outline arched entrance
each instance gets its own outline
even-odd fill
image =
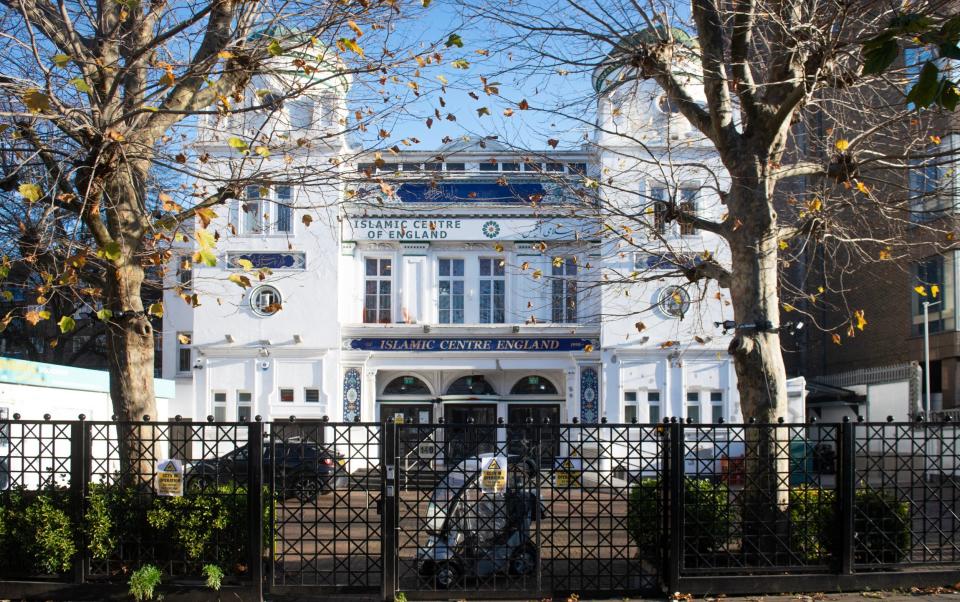
[[[378,398],[380,421],[384,423],[391,422],[410,424],[429,424],[434,422],[433,409],[434,394],[424,380],[414,375],[406,374],[394,378],[385,385]],[[401,429],[400,434],[399,449],[401,456],[407,455],[423,438],[424,433],[418,433],[418,429]]]
[[[499,397],[496,390],[483,375],[468,375],[457,378],[448,386],[442,399],[443,403],[444,422],[450,425],[445,430],[447,440],[445,449],[447,463],[458,463],[468,457],[497,451],[497,404]],[[471,421],[473,425],[467,426]]]
[[[508,439],[508,453],[526,456],[538,454],[543,465],[552,465],[553,459],[559,455],[560,449],[561,396],[555,384],[544,376],[533,374],[523,377],[515,382],[510,390],[507,415],[507,421],[509,426]],[[539,442],[539,449],[533,449],[534,442]]]

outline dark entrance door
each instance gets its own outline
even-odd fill
[[[497,412],[495,404],[444,404],[444,419],[447,424],[452,425],[445,429],[444,459],[447,464],[459,463],[465,458],[485,453],[491,453],[497,450],[496,416]],[[473,420],[474,424],[467,425],[469,419]],[[492,425],[487,427],[477,425]]]
[[[419,424],[427,425],[433,422],[433,413],[432,404],[426,403],[419,404],[403,403],[394,403],[380,402],[380,415],[382,423],[392,422],[402,416],[404,424]],[[404,458],[418,445],[430,437],[432,429],[428,428],[417,429],[407,428],[398,430],[400,459]]]
[[[560,417],[560,404],[510,404],[508,408],[508,453],[523,456],[530,456],[536,453],[535,447],[539,442],[540,448],[539,453],[541,465],[549,467],[553,465],[553,460],[559,455],[560,447],[559,427]]]

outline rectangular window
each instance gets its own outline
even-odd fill
[[[928,304],[928,316],[929,332],[934,333],[952,330],[955,328],[953,301],[954,292],[953,263],[953,254],[932,256],[912,265],[913,282],[911,286],[912,306],[912,334],[921,336],[924,331],[924,303]]]
[[[562,163],[557,163],[546,163],[544,167],[546,172],[564,172],[564,167]]]
[[[226,412],[227,392],[213,392],[213,414],[215,422],[225,422],[227,419]]]
[[[953,209],[953,194],[949,187],[950,178],[947,171],[940,164],[944,159],[930,159],[926,161],[913,161],[909,174],[909,183],[910,213],[911,221],[921,223],[942,218],[952,213]]]
[[[653,217],[653,228],[655,233],[661,234],[665,234],[667,230],[666,216],[669,202],[669,194],[667,189],[663,187],[652,187],[650,198]]]
[[[419,172],[421,169],[421,165],[418,163],[403,163],[402,168],[404,172]]]
[[[584,163],[569,163],[568,166],[568,173],[572,175],[584,176],[586,175],[587,165]]]
[[[290,388],[279,388],[279,394],[280,402],[287,403],[294,403],[294,389]]]
[[[182,256],[179,261],[177,271],[177,280],[179,285],[185,289],[189,289],[192,288],[192,264],[190,256]]]
[[[438,172],[442,170],[442,163],[434,162],[429,162],[424,165],[425,171]]]
[[[627,423],[631,423],[639,419],[638,415],[637,398],[637,392],[624,392],[624,421]]]
[[[697,189],[686,188],[680,190],[681,199],[678,208],[683,213],[695,216],[697,211],[696,203]],[[678,221],[681,235],[695,235],[699,232],[692,222],[680,218]]]
[[[192,338],[192,333],[188,332],[177,332],[177,373],[189,373],[192,367],[192,352],[191,348]]]
[[[304,401],[307,403],[320,403],[320,390],[317,388],[306,388],[304,392]]]
[[[700,422],[700,396],[698,391],[687,392],[687,406],[686,404],[687,413],[686,417],[696,423]]]
[[[505,163],[501,163],[501,171],[508,172],[515,172],[520,171],[520,163],[510,162]]]
[[[392,260],[388,258],[365,258],[365,285],[363,319],[363,323],[390,323],[392,314],[391,308],[392,292]]]
[[[723,398],[723,393],[719,391],[713,391],[710,393],[711,409],[711,419],[714,424],[719,423],[720,419],[724,417]]]
[[[479,164],[479,170],[485,172],[494,172],[498,171],[498,163],[495,161],[484,161]]]
[[[290,186],[278,186],[276,190],[276,200],[275,204],[277,215],[276,232],[292,232],[292,190]]]
[[[494,258],[479,258],[479,299],[480,323],[505,323],[505,263],[502,259]]]
[[[465,171],[465,163],[444,163],[446,171],[458,171],[460,172]]]
[[[237,392],[237,419],[240,421],[250,421],[252,417],[252,394],[249,392]]]
[[[577,278],[578,265],[573,257],[554,261],[552,269],[551,296],[552,322],[561,323],[575,323],[577,319],[577,295],[578,291]]]
[[[261,187],[257,186],[247,186],[246,191],[245,198],[240,200],[242,215],[241,231],[244,233],[263,233],[266,220],[265,216],[266,206],[261,194]]]
[[[660,395],[659,391],[647,391],[647,398],[649,413],[649,423],[658,423],[661,419],[661,412]]]
[[[439,281],[438,318],[439,323],[464,323],[464,259],[439,259],[438,264]]]

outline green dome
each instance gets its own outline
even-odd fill
[[[624,36],[608,54],[604,62],[595,69],[592,80],[594,90],[599,94],[607,90],[609,77],[627,66],[636,49],[641,46],[661,43],[672,35],[673,41],[690,50],[699,50],[698,40],[686,31],[675,27],[669,29],[669,36],[665,27],[661,26],[649,27],[637,32]]]

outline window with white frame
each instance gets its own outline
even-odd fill
[[[250,392],[242,391],[237,391],[237,419],[240,421],[249,421],[252,417],[252,395]]]
[[[444,324],[463,323],[465,318],[464,305],[465,276],[463,259],[438,259],[438,322]]]
[[[954,196],[951,184],[949,165],[944,164],[944,158],[928,158],[930,159],[913,161],[909,173],[910,218],[913,222],[920,223],[938,219],[952,213],[954,206]]]
[[[624,393],[624,421],[627,423],[632,423],[640,418],[638,416],[637,394],[638,393],[631,391]]]
[[[320,392],[320,388],[304,388],[304,403],[319,403],[321,399]]]
[[[577,278],[578,270],[576,258],[570,257],[568,258],[556,258],[552,265],[551,298],[551,321],[559,323],[573,323],[577,322],[578,288]]]
[[[192,349],[191,351],[192,336],[192,332],[177,332],[177,373],[190,373],[192,366]]]
[[[292,206],[293,194],[291,186],[278,186],[274,189],[262,186],[246,186],[243,198],[239,199],[237,203],[231,207],[230,222],[237,228],[238,234],[280,234],[292,232]]]
[[[651,188],[650,199],[651,204],[648,213],[652,213],[653,216],[652,225],[654,232],[658,234],[665,234],[667,230],[666,216],[669,205],[669,192],[667,188],[660,186],[655,186]]]
[[[711,415],[711,421],[715,424],[719,423],[720,419],[724,417],[723,396],[723,391],[710,391]]]
[[[700,414],[700,395],[699,391],[688,391],[686,395],[686,417],[696,423],[700,422],[701,415]]]
[[[390,323],[392,319],[392,260],[388,258],[377,258],[367,257],[365,261],[365,282],[363,316],[363,323]]]
[[[688,215],[695,216],[697,212],[697,190],[693,188],[683,188],[679,190],[680,195],[680,199],[678,207],[680,212]],[[678,220],[681,235],[695,235],[699,232],[691,220],[686,220],[681,217]]]
[[[280,387],[279,392],[279,401],[283,403],[293,403],[295,400],[295,392],[293,388]]]
[[[496,258],[479,258],[479,307],[480,323],[505,323],[505,286],[506,285],[504,260]]]
[[[215,422],[225,422],[227,419],[227,392],[213,392],[213,414]]]
[[[660,422],[662,418],[660,392],[658,391],[647,391],[648,413],[648,421],[651,423],[656,423]]]
[[[193,272],[192,271],[192,262],[191,257],[187,255],[184,255],[179,257],[177,269],[177,282],[179,286],[186,290],[191,289],[192,285]]]

